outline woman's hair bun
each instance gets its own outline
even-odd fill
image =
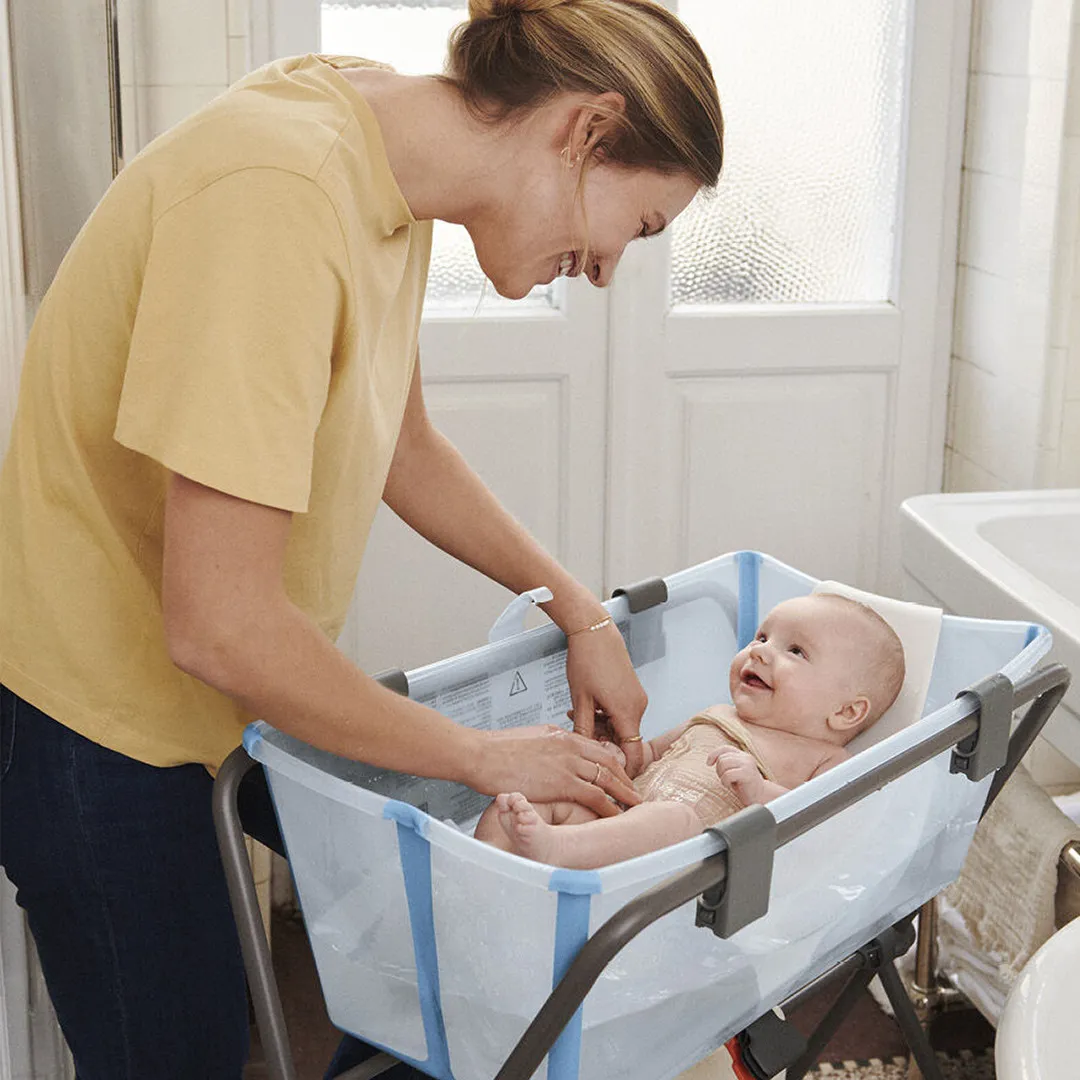
[[[468,7],[470,19],[475,20],[498,18],[515,14],[538,13],[572,2],[572,0],[469,0]]]
[[[594,146],[588,159],[634,168],[686,173],[710,189],[717,183],[723,156],[723,118],[709,59],[686,26],[659,0],[469,0],[469,20],[461,22],[450,33],[446,65],[441,78],[456,87],[469,111],[485,121],[501,122],[542,106],[564,92],[595,98],[612,92],[622,97],[625,107],[609,111],[610,128]]]

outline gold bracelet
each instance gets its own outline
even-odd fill
[[[613,619],[609,616],[589,626],[586,626],[565,634],[567,638],[583,633],[597,631],[613,623]]]
[[[643,737],[639,734],[634,736],[623,738],[619,740],[620,744],[636,743],[643,741]]]

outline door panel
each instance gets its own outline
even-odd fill
[[[353,647],[370,671],[398,666],[407,668],[438,659],[480,642],[509,597],[504,589],[429,545],[382,506],[372,534],[358,585]],[[471,462],[479,463],[489,486],[504,503],[515,508],[518,519],[551,551],[565,550],[565,525],[559,508],[568,502],[563,421],[566,411],[567,380],[556,377],[546,380],[515,381],[490,379],[474,382],[425,381],[426,403],[433,422]],[[404,614],[404,627],[390,615]]]
[[[885,448],[889,377],[884,374],[833,374],[826,375],[782,374],[675,379],[672,406],[678,417],[680,452],[685,468],[679,497],[682,543],[678,558],[682,565],[692,565],[723,551],[745,548],[765,550],[815,576],[862,581],[873,575],[875,552],[873,543],[879,514]]]

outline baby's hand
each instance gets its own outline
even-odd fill
[[[721,782],[736,794],[745,805],[765,802],[764,780],[753,756],[732,746],[726,746],[710,753],[707,759],[707,765],[715,765],[717,775]]]

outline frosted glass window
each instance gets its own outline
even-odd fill
[[[340,0],[321,4],[321,48],[324,53],[358,56],[391,64],[402,74],[429,74],[443,71],[447,38],[451,30],[468,16],[464,0]],[[521,302],[503,300],[487,282],[477,261],[470,238],[462,226],[435,221],[433,248],[424,310],[472,314],[482,302],[481,312],[525,305],[550,307],[554,300],[552,286],[536,288]]]
[[[697,199],[674,224],[671,299],[674,304],[883,301],[890,298],[900,167],[909,0],[679,0],[678,12],[699,39],[713,66],[726,122],[724,171],[714,196]]]

